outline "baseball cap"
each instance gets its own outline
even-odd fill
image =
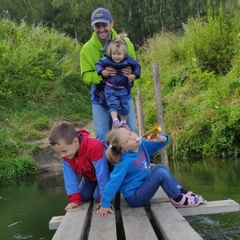
[[[109,22],[113,19],[112,18],[110,11],[104,8],[98,8],[92,13],[91,18],[91,26],[97,23],[111,23]]]

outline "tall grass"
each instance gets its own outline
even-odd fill
[[[21,156],[31,156],[32,152],[36,150],[36,146],[32,146],[30,142],[43,137],[42,131],[49,130],[53,123],[58,120],[67,120],[79,126],[83,126],[91,117],[90,92],[90,88],[81,81],[79,66],[79,56],[81,45],[76,41],[53,29],[48,29],[42,26],[29,26],[23,22],[19,25],[5,19],[1,19],[0,24],[0,112],[0,158],[5,159],[6,163],[9,159],[17,158],[21,162]],[[11,177],[16,174],[10,174]]]
[[[156,109],[153,96],[154,92],[153,83],[151,79],[151,65],[154,61],[160,65],[160,75],[163,98],[165,127],[173,139],[169,148],[169,153],[172,158],[200,158],[219,157],[224,158],[240,156],[240,133],[239,129],[240,123],[240,105],[239,94],[240,88],[239,67],[240,55],[239,40],[240,18],[239,12],[231,13],[231,16],[220,7],[219,11],[216,13],[209,12],[209,16],[203,19],[189,19],[188,23],[184,24],[184,30],[183,34],[178,36],[170,33],[163,32],[153,38],[148,40],[147,44],[142,48],[138,55],[141,65],[144,66],[140,80],[136,82],[135,86],[142,89],[144,104],[144,111],[146,126],[148,130],[153,126],[156,121]]]
[[[29,157],[28,157],[24,156],[26,157],[13,158],[5,159],[1,159],[0,157],[0,164],[1,168],[0,175],[0,180],[7,179],[17,178],[28,177],[36,175],[37,171],[37,165],[35,161]]]

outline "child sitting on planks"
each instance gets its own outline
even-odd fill
[[[170,142],[170,137],[165,133],[155,135],[151,134],[145,139],[139,138],[137,134],[124,128],[116,128],[109,132],[106,139],[109,145],[109,146],[106,152],[107,160],[111,163],[115,165],[112,173],[111,173],[109,182],[107,183],[103,192],[101,206],[97,212],[98,216],[107,216],[108,213],[115,213],[110,207],[111,202],[117,191],[121,192],[127,203],[131,207],[142,207],[152,198],[160,186],[161,186],[168,196],[175,207],[195,207],[207,201],[203,197],[185,189],[181,186],[164,165],[160,164],[155,165],[151,171],[150,166],[150,156],[164,147]]]

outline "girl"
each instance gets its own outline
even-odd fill
[[[125,40],[125,35],[121,33],[119,38],[115,38],[109,45],[107,49],[107,55],[99,60],[96,64],[96,69],[98,74],[104,77],[106,84],[104,90],[106,100],[112,120],[113,129],[121,125],[125,128],[129,129],[127,122],[127,116],[129,113],[128,96],[132,86],[134,80],[139,78],[141,70],[139,63],[135,59],[128,55],[128,48],[127,43]],[[126,75],[123,73],[122,69],[128,66],[132,68],[132,74]],[[107,67],[112,67],[116,69],[117,73],[113,76],[105,68]],[[118,113],[121,118],[121,122],[119,122],[118,117]]]
[[[109,132],[106,139],[109,145],[106,153],[107,159],[110,163],[115,164],[114,169],[110,176],[110,179],[103,192],[101,206],[97,212],[98,216],[107,216],[108,213],[114,213],[110,206],[112,200],[118,190],[122,193],[126,201],[130,207],[142,207],[154,196],[160,185],[168,196],[175,207],[194,207],[206,201],[204,198],[184,189],[179,183],[171,174],[165,166],[161,164],[157,164],[151,171],[150,166],[150,156],[164,147],[170,142],[170,137],[164,133],[154,136],[150,134],[147,139],[140,139],[135,133],[123,128],[117,128]]]

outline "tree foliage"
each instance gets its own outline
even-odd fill
[[[104,7],[109,9],[114,17],[116,31],[123,31],[127,33],[137,47],[141,46],[148,38],[162,31],[182,31],[182,23],[187,22],[188,17],[197,17],[207,15],[207,5],[216,10],[221,2],[229,2],[231,6],[237,0],[219,0],[215,1],[211,0],[178,0],[142,0],[144,1],[130,0],[109,1],[103,0],[83,0],[79,1],[75,0],[33,0],[29,1],[23,0],[2,0],[0,3],[0,16],[19,22],[24,21],[31,25],[40,23],[45,26],[56,28],[58,31],[63,32],[72,37],[77,38],[79,42],[86,42],[89,38],[92,32],[90,24],[90,19],[92,11],[98,7]]]

